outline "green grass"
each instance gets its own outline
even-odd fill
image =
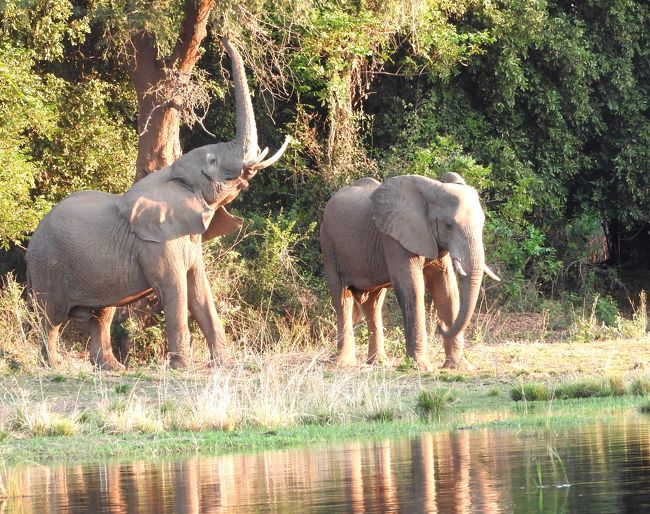
[[[210,430],[200,432],[172,431],[149,433],[139,432],[124,434],[96,433],[92,435],[75,435],[68,437],[34,437],[27,439],[7,438],[0,447],[0,458],[9,463],[29,461],[38,462],[66,461],[89,462],[110,457],[124,459],[155,457],[182,454],[221,454],[297,447],[315,444],[327,444],[359,439],[367,440],[416,436],[425,432],[445,430],[494,428],[521,431],[552,427],[564,427],[610,419],[643,405],[643,399],[631,395],[626,397],[555,401],[548,407],[531,410],[509,408],[504,403],[501,409],[483,412],[480,421],[468,424],[464,417],[451,415],[440,421],[433,420],[425,424],[415,419],[394,421],[386,420],[349,422],[342,424],[303,424],[290,427],[280,427],[270,430],[260,427],[245,427],[231,432]],[[460,397],[453,411],[462,410],[466,400]]]
[[[447,409],[456,399],[456,398],[451,388],[439,388],[430,390],[423,390],[416,396],[416,410],[419,414],[421,418],[429,421],[434,420],[440,420],[443,414]]]
[[[545,401],[551,399],[552,395],[552,390],[546,385],[541,383],[533,382],[531,383],[523,383],[511,389],[510,396],[514,401]]]
[[[115,394],[120,395],[126,395],[130,392],[131,388],[132,387],[128,384],[122,383],[124,384],[117,384],[114,388],[114,390]]]
[[[579,380],[567,382],[559,385],[555,391],[555,396],[560,399],[581,398],[621,396],[627,393],[625,386],[620,379],[616,378],[605,379],[593,378],[584,378]]]
[[[632,382],[630,386],[630,393],[636,395],[644,396],[645,395],[650,395],[650,376],[644,376],[642,377],[636,377]]]

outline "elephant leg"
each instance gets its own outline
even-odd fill
[[[387,289],[381,288],[369,294],[368,298],[361,304],[367,322],[369,333],[369,342],[367,364],[380,363],[386,361],[386,355],[384,345],[383,323],[382,316],[382,308]]]
[[[197,322],[206,340],[210,354],[211,363],[227,366],[234,366],[234,361],[225,350],[224,345],[226,339],[224,330],[216,310],[209,283],[204,268],[202,261],[197,266],[188,272],[188,305],[190,313]]]
[[[459,290],[456,276],[453,270],[451,257],[447,253],[445,257],[427,264],[424,269],[425,282],[435,305],[439,321],[447,331],[453,324],[458,314],[460,306]],[[445,353],[445,361],[442,368],[467,369],[469,365],[464,356],[464,333],[462,332],[453,338],[442,337]]]
[[[433,367],[427,356],[426,347],[427,342],[425,300],[424,295],[425,288],[423,274],[424,258],[413,254],[404,249],[397,241],[388,237],[384,244],[388,269],[403,317],[406,339],[407,355],[414,359],[419,369],[423,371],[432,371]]]
[[[61,324],[63,320],[62,313],[58,312],[53,308],[47,302],[37,301],[36,305],[40,313],[41,325],[42,333],[40,339],[41,359],[44,364],[51,367],[57,367],[61,362],[61,358],[58,351],[58,337]]]
[[[157,286],[156,291],[162,306],[165,316],[165,324],[168,341],[168,350],[170,367],[174,369],[186,366],[190,336],[188,328],[188,278],[186,272],[180,272],[168,277],[165,285]]]
[[[106,307],[106,308],[94,310],[89,321],[90,325],[90,359],[92,364],[102,370],[107,371],[121,371],[125,369],[124,365],[115,358],[112,351],[110,336],[110,327],[115,311],[115,307]]]
[[[357,365],[356,355],[356,351],[353,328],[354,297],[348,288],[340,288],[338,295],[331,294],[337,316],[337,330],[338,334],[336,363],[343,366],[348,365]]]
[[[326,237],[321,242],[323,253],[323,260],[328,287],[337,318],[337,349],[336,364],[341,366],[348,365],[357,365],[353,326],[354,299],[351,291],[343,285],[338,274],[336,262],[336,256],[330,241]]]
[[[41,322],[43,333],[41,336],[41,357],[44,364],[53,367],[57,367],[61,362],[61,358],[58,352],[58,339],[60,324],[53,324],[44,316]]]

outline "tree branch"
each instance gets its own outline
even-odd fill
[[[127,70],[132,81],[139,96],[144,96],[145,92],[159,79],[160,70],[162,67],[159,59],[154,35],[144,30],[141,30],[132,34],[130,38],[131,46],[131,51],[127,53]]]
[[[199,57],[199,49],[202,41],[207,35],[207,24],[210,12],[214,5],[214,0],[185,0],[184,9],[184,18],[180,29],[179,36],[168,62],[168,66],[177,68],[180,71],[187,72],[191,70]]]

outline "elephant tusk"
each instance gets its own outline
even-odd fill
[[[459,276],[467,277],[467,274],[463,268],[459,260],[455,258],[453,258],[453,265],[454,269]]]
[[[270,166],[276,162],[283,154],[288,146],[289,142],[291,141],[291,137],[287,135],[283,144],[279,150],[272,156],[268,159],[264,161],[254,164],[247,169],[254,173],[259,170]]]
[[[268,146],[265,149],[261,151],[258,155],[249,161],[245,162],[242,166],[242,169],[249,169],[262,161],[267,154],[269,150]]]
[[[498,282],[502,281],[501,280],[487,265],[484,265],[484,271],[489,277]]]

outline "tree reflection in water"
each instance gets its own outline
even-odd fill
[[[646,417],[626,417],[614,423],[579,427],[562,432],[462,431],[424,435],[416,439],[388,440],[367,443],[353,442],[335,447],[267,452],[254,454],[158,461],[66,466],[23,466],[5,470],[1,481],[9,497],[0,501],[0,512],[15,512],[208,513],[276,511],[371,513],[375,512],[486,513],[509,512],[649,512],[650,505],[650,423]]]

